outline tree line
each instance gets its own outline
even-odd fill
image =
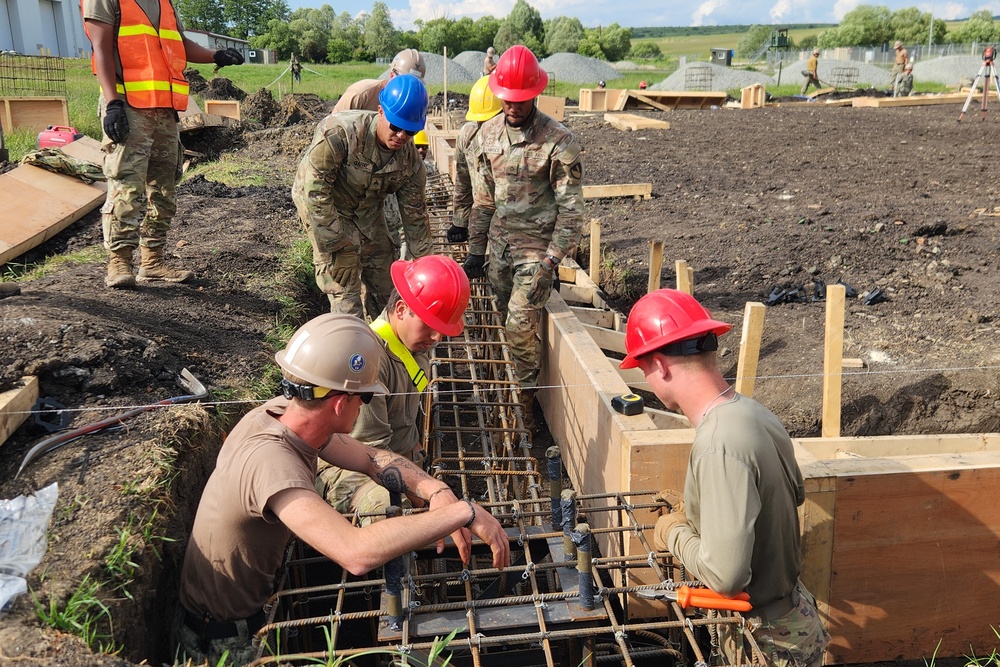
[[[743,33],[736,50],[741,58],[753,54],[770,36],[776,25],[720,26],[701,28],[625,28],[616,23],[586,29],[578,18],[563,16],[543,21],[539,12],[525,0],[518,0],[507,17],[443,18],[415,21],[415,30],[402,31],[393,26],[388,5],[380,0],[374,1],[371,11],[353,17],[345,11],[338,15],[330,4],[290,11],[287,0],[177,0],[177,6],[186,27],[249,40],[253,48],[274,49],[282,60],[294,53],[305,61],[336,63],[387,58],[406,47],[439,54],[445,46],[453,54],[469,50],[484,51],[491,45],[500,53],[515,44],[525,44],[541,58],[562,51],[614,62],[625,58],[650,59],[661,57],[660,48],[651,41],[632,43],[633,38],[697,34]],[[892,11],[883,5],[860,5],[845,15],[841,23],[791,45],[799,49],[889,45],[897,39],[909,44],[926,42],[983,43],[1000,41],[1000,25],[987,9],[978,11],[952,32],[942,20],[932,20],[932,15],[913,7]]]

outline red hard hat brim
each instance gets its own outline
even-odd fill
[[[630,351],[619,365],[619,369],[630,369],[639,367],[637,359],[670,343],[700,337],[709,333],[713,333],[721,336],[733,328],[731,324],[709,319],[698,321],[686,329],[678,332],[668,340],[661,338],[652,340],[634,350]]]
[[[424,323],[436,331],[447,336],[455,336],[461,334],[464,329],[464,320],[460,319],[455,323],[449,323],[432,313],[422,306],[410,288],[405,278],[405,272],[410,262],[397,260],[390,267],[392,281],[404,302]]]
[[[539,69],[539,79],[534,87],[527,89],[518,89],[506,88],[497,84],[496,70],[490,75],[489,84],[490,89],[496,97],[504,101],[515,103],[530,100],[539,96],[546,89],[548,82],[548,76],[545,70]]]

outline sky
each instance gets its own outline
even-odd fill
[[[892,11],[915,6],[937,18],[948,20],[965,18],[977,10],[988,9],[994,15],[1000,14],[1000,0],[986,3],[943,0],[934,2],[905,0],[755,0],[629,0],[624,3],[619,0],[527,0],[546,19],[562,16],[575,16],[588,28],[615,22],[628,27],[651,26],[695,26],[741,24],[838,23],[844,15],[860,4],[885,5]],[[516,0],[495,0],[488,4],[479,0],[385,0],[390,8],[394,24],[401,29],[411,29],[415,19],[478,17],[488,13],[500,19],[508,14]],[[346,11],[353,15],[370,10],[372,0],[288,0],[292,9],[330,4],[338,13]]]

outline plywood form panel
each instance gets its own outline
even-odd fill
[[[11,434],[30,416],[30,412],[39,395],[39,384],[36,376],[27,376],[22,378],[20,386],[5,392],[0,393],[0,446],[4,443]]]
[[[828,663],[861,662],[931,655],[940,639],[939,657],[968,654],[970,643],[978,653],[996,645],[989,614],[1000,597],[1000,497],[994,492],[1000,485],[1000,470],[995,453],[966,456],[966,469],[909,472],[897,465],[898,472],[844,476],[837,478],[829,625],[834,639],[829,648]]]
[[[62,125],[68,126],[70,121],[66,97],[6,97],[0,99],[0,120],[3,132],[10,132],[16,128],[26,128],[35,131],[42,131],[48,126]]]

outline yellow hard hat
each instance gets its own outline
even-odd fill
[[[495,97],[489,86],[489,76],[483,76],[473,85],[469,98],[469,110],[466,116],[467,120],[480,122],[488,120],[498,114],[502,109],[500,100]]]
[[[417,146],[429,146],[429,138],[424,130],[420,130],[414,135],[413,139],[413,143]]]

